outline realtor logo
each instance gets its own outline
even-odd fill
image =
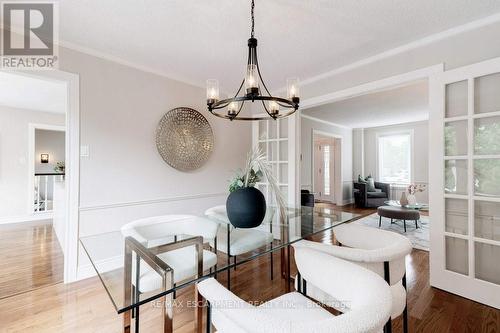
[[[1,69],[20,69],[24,70],[29,69],[50,69],[57,68],[57,36],[58,10],[57,3],[51,2],[23,2],[19,1],[13,2],[1,2],[1,15],[3,24],[3,28],[1,36]]]

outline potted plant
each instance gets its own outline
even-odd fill
[[[285,202],[276,179],[273,174],[271,165],[259,148],[255,148],[252,152],[249,152],[244,170],[236,173],[229,186],[230,194],[226,202],[226,207],[228,218],[232,225],[238,228],[253,228],[259,226],[262,222],[266,213],[266,201],[264,196],[261,191],[255,188],[256,184],[263,179],[267,180],[281,212],[284,213],[285,206]]]

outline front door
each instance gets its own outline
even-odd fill
[[[314,146],[314,191],[317,199],[324,201],[334,202],[334,150],[334,142],[332,137],[315,141]]]

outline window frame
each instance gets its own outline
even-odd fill
[[[391,184],[398,184],[407,185],[413,183],[414,179],[414,132],[413,129],[398,131],[384,132],[380,132],[376,133],[376,175],[376,179],[381,182],[385,182],[381,177],[381,169],[380,146],[380,139],[386,137],[400,135],[408,135],[410,139],[410,172],[409,178],[410,178],[408,182],[391,182]]]

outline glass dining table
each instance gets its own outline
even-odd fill
[[[173,315],[172,300],[176,291],[209,277],[217,277],[227,273],[227,284],[231,282],[230,269],[275,251],[281,251],[281,278],[286,279],[286,292],[290,291],[290,248],[293,243],[309,238],[316,234],[332,229],[341,224],[355,220],[360,215],[329,208],[303,206],[299,208],[287,208],[285,214],[276,213],[269,221],[263,223],[257,228],[272,233],[274,240],[266,245],[242,255],[238,255],[238,262],[232,262],[226,254],[213,248],[202,237],[183,234],[173,235],[162,235],[153,241],[141,242],[130,236],[126,237],[119,231],[81,237],[80,242],[118,314],[123,314],[123,332],[131,332],[131,320],[134,319],[135,332],[139,332],[140,306],[153,301],[163,303],[163,332],[172,332],[173,328],[172,319]],[[160,254],[193,245],[198,255],[197,274],[186,280],[173,284],[173,270],[159,256]],[[146,265],[148,269],[156,272],[160,281],[157,290],[141,294],[135,286],[139,286],[141,270]],[[217,264],[214,269],[204,271],[202,257],[204,249],[212,250],[217,255]],[[198,333],[202,331],[201,322],[201,310],[197,310],[195,319]],[[234,226],[224,226],[227,231],[228,243]],[[201,303],[201,296],[195,292],[196,304]],[[220,219],[218,223],[225,224]]]

